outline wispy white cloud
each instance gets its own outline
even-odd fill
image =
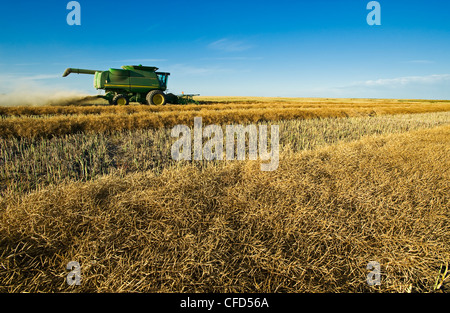
[[[47,79],[51,79],[58,78],[62,76],[62,74],[41,74],[29,75],[9,74],[0,74],[0,83],[3,84],[13,84],[16,82],[25,82],[23,81],[30,82],[37,81]]]
[[[431,60],[427,60],[423,59],[424,60],[413,60],[407,61],[404,63],[419,64],[434,64],[435,62]]]
[[[227,38],[223,38],[208,44],[208,48],[215,50],[223,51],[228,52],[238,52],[247,50],[253,47],[253,46],[248,44],[243,41],[239,41],[231,40]]]
[[[27,63],[18,63],[12,64],[15,66],[32,66],[40,64],[37,62],[29,62]]]
[[[148,26],[143,30],[147,32],[151,32],[160,27],[160,24],[153,24]]]
[[[60,74],[40,74],[28,76],[21,77],[21,79],[26,80],[36,80],[51,79],[58,78],[62,76],[62,74],[58,73]]]
[[[175,64],[167,68],[171,72],[176,73],[177,76],[196,75],[208,75],[222,73],[230,73],[236,70],[230,68],[226,68],[219,66],[214,65],[208,66],[195,66],[183,64]]]
[[[381,98],[434,99],[448,99],[450,95],[448,86],[450,85],[450,74],[432,74],[434,75],[414,76],[409,76],[390,78],[384,78],[354,82],[337,86],[329,86],[313,87],[303,91],[305,95],[312,96],[340,97],[345,98],[353,97],[364,98]]]
[[[148,58],[138,58],[134,59],[129,59],[113,61],[114,62],[120,63],[133,62],[143,63],[150,62],[163,62],[168,60],[166,59]]]
[[[221,57],[209,58],[205,58],[203,59],[212,60],[216,60],[233,61],[248,61],[257,60],[261,60],[264,58],[262,57],[251,57],[238,56],[234,57]]]
[[[372,87],[376,86],[391,87],[395,87],[404,86],[412,84],[435,84],[450,81],[450,74],[433,74],[435,75],[421,76],[410,76],[394,78],[390,78],[373,80],[369,80],[361,82],[356,82],[350,86],[363,86]]]

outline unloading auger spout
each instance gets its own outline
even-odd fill
[[[69,75],[70,73],[85,74],[92,74],[93,76],[96,72],[100,72],[96,70],[83,69],[71,68],[67,68],[63,74],[63,77],[65,77]]]

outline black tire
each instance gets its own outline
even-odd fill
[[[172,93],[167,93],[169,94],[166,94],[167,103],[174,104],[178,104],[178,97]]]
[[[112,102],[113,105],[127,105],[129,104],[129,100],[126,96],[122,94],[118,94],[113,97]]]
[[[147,103],[150,105],[165,105],[167,101],[166,96],[161,90],[153,90],[148,93],[146,97]]]

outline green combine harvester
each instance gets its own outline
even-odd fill
[[[71,73],[84,74],[90,74],[94,75],[94,87],[97,89],[105,89],[105,95],[97,96],[107,100],[111,105],[127,105],[131,102],[137,102],[142,104],[157,105],[165,105],[166,103],[179,104],[183,104],[191,102],[195,102],[192,97],[198,94],[187,95],[183,94],[178,96],[171,93],[165,94],[169,73],[165,72],[157,72],[158,68],[139,65],[126,65],[118,69],[111,68],[106,71],[91,70],[72,68],[67,68],[63,74],[63,78],[67,76]]]

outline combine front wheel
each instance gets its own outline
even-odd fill
[[[166,103],[166,98],[165,94],[161,91],[159,90],[153,90],[148,93],[146,97],[147,103],[153,105],[165,105]]]
[[[129,104],[129,100],[126,96],[122,94],[119,94],[115,96],[114,97],[112,100],[113,105],[127,105]]]

